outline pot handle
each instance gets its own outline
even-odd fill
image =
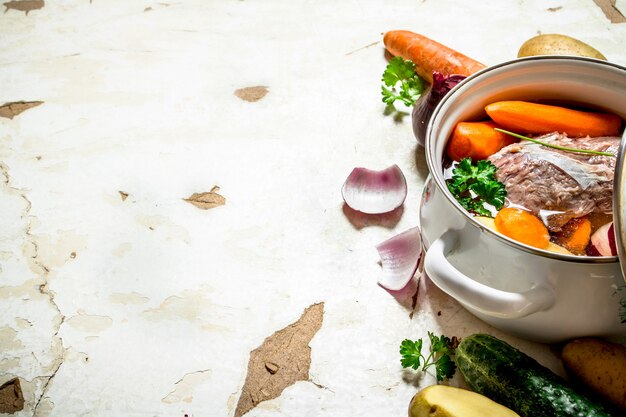
[[[503,291],[485,285],[466,276],[457,269],[447,260],[446,256],[458,241],[458,230],[451,229],[446,231],[443,235],[433,242],[426,252],[424,267],[429,278],[442,290],[462,303],[484,314],[494,317],[508,319],[521,318],[549,308],[555,303],[555,297],[552,288],[545,284],[539,284],[526,291],[521,293]]]

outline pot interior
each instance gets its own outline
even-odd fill
[[[516,248],[543,256],[577,262],[616,262],[618,257],[591,257],[560,254],[538,249],[513,240],[484,227],[462,208],[448,190],[444,180],[442,163],[444,159],[446,144],[457,122],[479,120],[487,117],[483,107],[493,102],[504,100],[519,100],[540,102],[548,104],[557,103],[616,113],[626,120],[626,68],[604,61],[588,58],[556,56],[540,56],[513,60],[499,65],[487,68],[467,78],[447,94],[434,111],[427,129],[425,148],[427,161],[430,172],[436,184],[450,202],[477,227],[483,229]]]

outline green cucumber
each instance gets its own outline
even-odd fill
[[[462,339],[455,353],[455,361],[459,370],[470,387],[476,391],[513,410],[523,417],[611,417],[604,407],[572,389],[566,381],[522,352],[494,336],[483,334],[475,334]]]

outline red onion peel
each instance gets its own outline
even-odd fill
[[[617,250],[614,229],[614,223],[610,222],[597,229],[590,238],[590,243],[587,249],[587,254],[590,256],[617,256]]]

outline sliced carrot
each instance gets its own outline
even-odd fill
[[[563,254],[571,255],[574,254],[565,248],[553,242],[549,242],[548,246],[546,248],[547,251]],[[487,227],[493,230],[496,230],[494,218],[479,216],[475,216],[475,219]]]
[[[468,76],[484,68],[485,65],[470,58],[425,36],[410,31],[400,30],[393,30],[385,33],[383,39],[384,44],[389,53],[395,56],[400,56],[405,59],[413,62],[416,66],[416,73],[427,81],[432,84],[433,79],[432,75],[434,71],[440,72],[447,75],[456,74],[464,75]]]
[[[557,244],[564,247],[574,254],[581,255],[585,255],[587,246],[589,245],[591,234],[592,224],[589,218],[585,216],[580,218],[575,218],[566,223],[560,232],[555,233],[553,236],[553,241]]]
[[[560,106],[542,104],[523,101],[499,101],[486,106],[485,110],[491,119],[506,129],[519,133],[536,134],[545,134],[555,132],[564,133],[571,137],[600,136],[617,136],[621,130],[622,120],[617,114],[576,110]]]
[[[548,248],[550,241],[550,236],[547,228],[540,219],[530,212],[517,208],[507,207],[500,210],[495,217],[495,226],[497,231],[515,240],[528,245],[542,249]]]
[[[518,140],[509,135],[495,130],[499,126],[493,122],[489,121],[484,121],[480,122],[458,122],[447,144],[446,153],[452,160],[459,161],[467,156],[475,160],[479,160],[486,159],[493,154],[497,152],[502,148],[517,141]]]

